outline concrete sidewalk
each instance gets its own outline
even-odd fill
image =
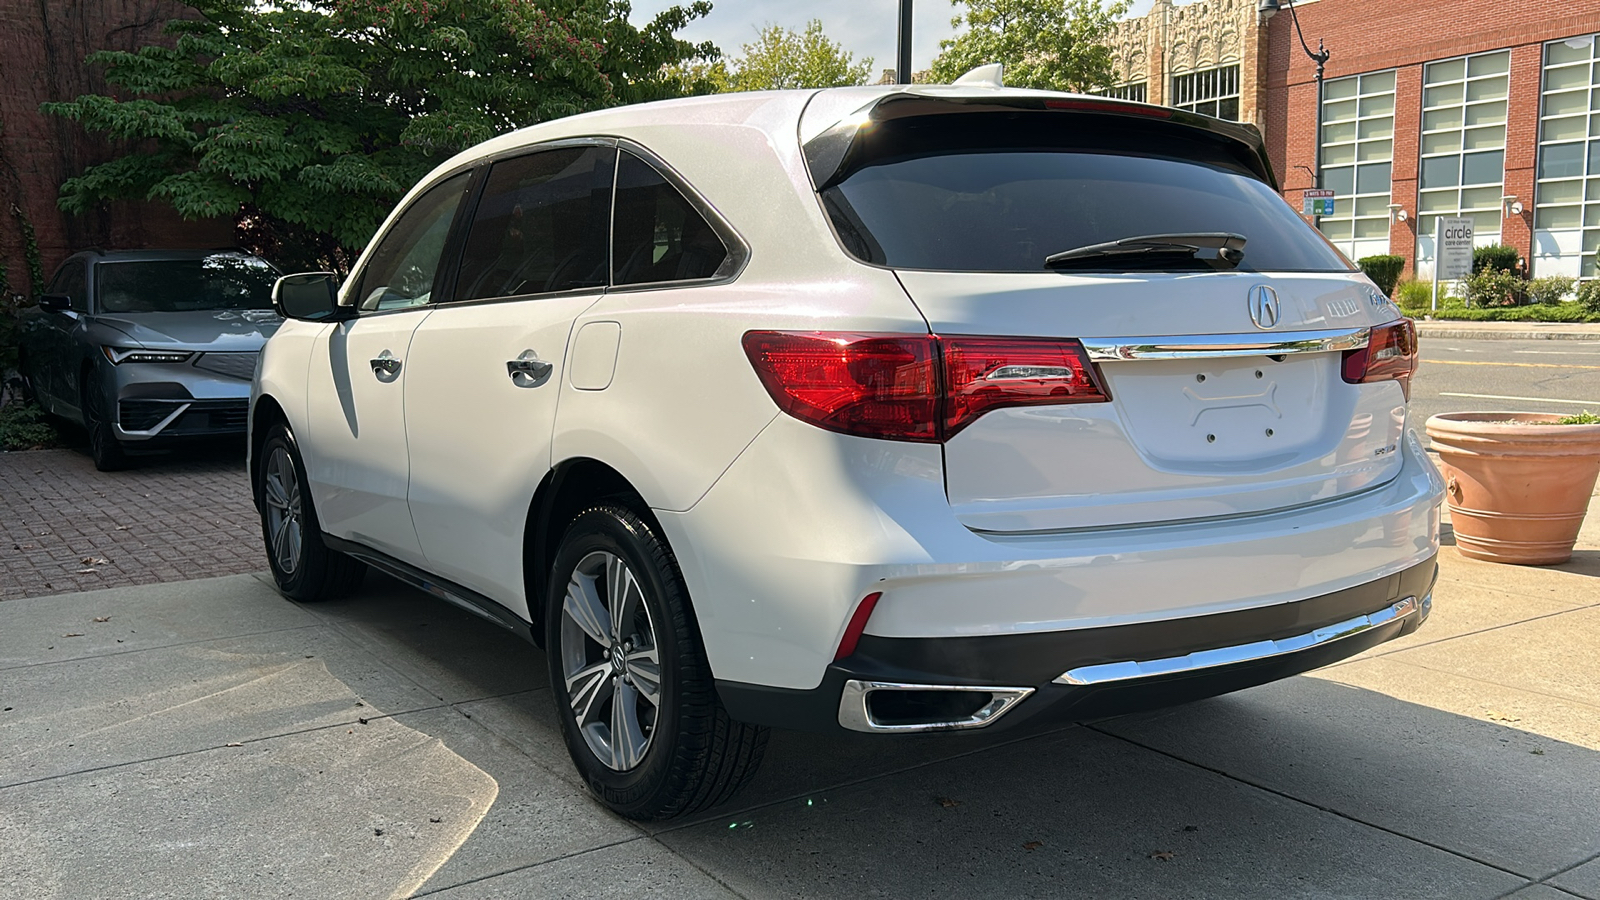
[[[1561,568],[1523,569],[1468,562],[1446,547],[1432,620],[1414,636],[1313,675],[1175,709],[1043,733],[880,738],[776,733],[758,781],[728,806],[691,820],[644,828],[614,817],[588,798],[567,761],[545,687],[541,654],[488,624],[377,576],[356,599],[317,606],[292,605],[253,574],[0,603],[0,897],[569,897],[1125,897],[1600,898],[1600,515],[1592,515],[1577,558]]]
[[[1485,321],[1425,320],[1421,312],[1415,321],[1420,336],[1425,337],[1464,340],[1559,340],[1600,341],[1600,323],[1495,322]]]

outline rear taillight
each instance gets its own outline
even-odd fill
[[[957,337],[941,339],[947,397],[944,418],[946,437],[952,436],[988,410],[1006,407],[1050,405],[1105,401],[1109,399],[1082,344],[1076,340],[1041,340]]]
[[[1345,352],[1343,359],[1342,373],[1344,382],[1355,384],[1394,380],[1399,382],[1405,397],[1409,399],[1410,380],[1416,370],[1418,361],[1416,332],[1414,322],[1408,318],[1390,324],[1372,328],[1367,347]]]
[[[1075,340],[810,332],[749,332],[743,344],[761,382],[784,412],[832,431],[861,436],[919,442],[943,442],[986,412],[1003,407],[1103,402],[1109,399],[1081,343]]]

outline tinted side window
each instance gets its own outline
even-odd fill
[[[579,147],[543,151],[493,164],[466,241],[455,293],[457,301],[604,287],[606,283],[606,233],[615,148]]]
[[[67,264],[59,271],[49,287],[49,293],[66,294],[71,298],[71,309],[80,312],[88,312],[88,295],[85,265],[80,261],[74,261]]]
[[[727,248],[709,224],[680,193],[649,164],[623,151],[618,164],[613,257],[614,284],[639,284],[708,278],[714,275],[728,255]]]
[[[441,258],[453,219],[469,180],[469,173],[460,173],[431,188],[414,201],[383,236],[368,260],[358,289],[359,308],[368,311],[410,307],[427,303],[431,297]]]

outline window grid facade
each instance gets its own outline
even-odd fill
[[[1111,88],[1102,92],[1102,95],[1111,98],[1143,103],[1147,101],[1147,82],[1134,82]]]
[[[1319,225],[1324,234],[1350,258],[1389,253],[1389,209],[1391,190],[1396,73],[1391,70],[1331,80],[1325,83],[1321,117],[1321,187],[1335,190],[1335,215],[1321,218]]]
[[[1418,187],[1418,259],[1432,259],[1435,221],[1439,216],[1459,216],[1473,219],[1477,245],[1497,243],[1501,235],[1510,51],[1498,51],[1427,63],[1424,68]]]
[[[1172,80],[1172,93],[1169,104],[1174,107],[1232,121],[1239,120],[1240,92],[1240,71],[1238,63],[1225,66],[1174,76]]]
[[[1535,218],[1535,266],[1541,275],[1562,274],[1588,278],[1597,277],[1597,256],[1600,252],[1600,41],[1593,35],[1548,43],[1544,50]]]

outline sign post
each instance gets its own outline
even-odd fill
[[[1334,214],[1335,192],[1330,189],[1308,189],[1302,192],[1303,207],[1302,214],[1310,217],[1330,216]]]
[[[1438,217],[1435,221],[1435,269],[1433,283],[1432,309],[1436,311],[1438,307],[1438,286],[1441,280],[1457,280],[1465,277],[1471,273],[1474,239],[1474,223],[1469,217]]]

